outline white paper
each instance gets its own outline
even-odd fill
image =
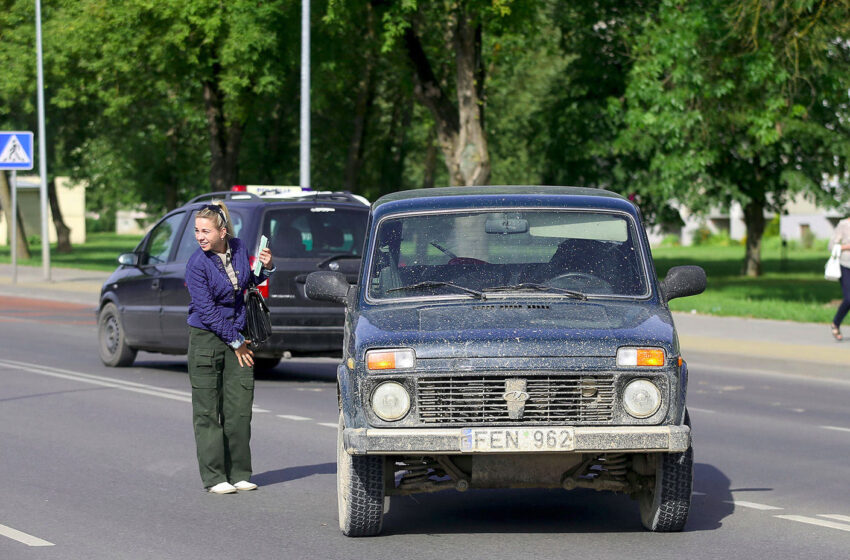
[[[259,258],[260,253],[267,247],[268,242],[268,238],[264,235],[262,235],[260,241],[259,246],[257,250],[256,257],[253,268],[253,272],[255,276],[259,276],[261,269],[263,265]]]

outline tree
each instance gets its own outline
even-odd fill
[[[633,61],[624,98],[611,100],[612,114],[622,119],[623,127],[615,145],[616,155],[646,161],[646,167],[625,170],[636,194],[661,200],[676,199],[696,209],[739,202],[744,210],[747,238],[744,272],[749,276],[760,275],[760,244],[765,225],[764,211],[780,211],[790,195],[800,192],[836,204],[850,179],[850,145],[848,138],[847,108],[850,64],[849,22],[846,2],[809,1],[779,4],[766,0],[739,2],[712,0],[684,3],[664,0],[631,44]]]

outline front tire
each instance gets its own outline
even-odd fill
[[[344,420],[340,412],[338,428],[337,453],[337,486],[340,529],[344,535],[351,537],[374,536],[381,532],[384,512],[384,459],[380,456],[349,455],[344,448],[343,439]]]
[[[138,351],[127,344],[121,319],[117,306],[110,302],[103,307],[99,315],[98,322],[99,353],[102,361],[105,365],[112,367],[123,367],[132,365]]]

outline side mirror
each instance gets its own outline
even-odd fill
[[[139,255],[136,253],[124,253],[119,256],[118,259],[119,264],[127,266],[131,266],[135,267],[139,266]]]
[[[314,300],[326,301],[347,304],[347,296],[350,286],[346,279],[345,275],[339,272],[327,271],[317,271],[309,274],[306,279],[305,288],[307,297]]]
[[[670,269],[665,278],[660,284],[661,289],[668,301],[676,298],[700,294],[706,289],[706,275],[704,269],[698,266],[678,266]]]

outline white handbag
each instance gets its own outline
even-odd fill
[[[836,281],[840,279],[841,275],[841,266],[839,260],[841,249],[840,245],[836,244],[833,248],[831,255],[825,266],[825,270],[824,275],[825,279]]]

